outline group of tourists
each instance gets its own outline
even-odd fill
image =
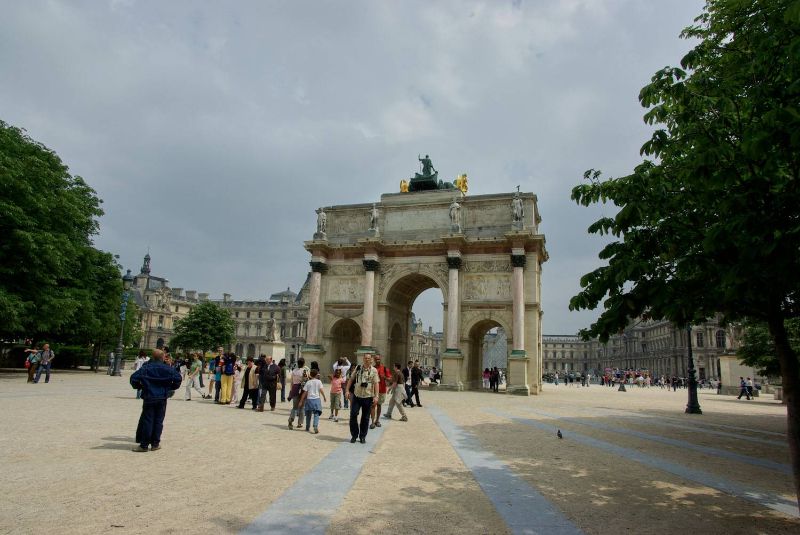
[[[482,374],[483,389],[490,390],[498,393],[500,385],[503,381],[502,373],[497,366],[490,368],[485,368]]]
[[[51,369],[52,363],[55,358],[55,354],[50,348],[49,344],[45,343],[41,348],[26,349],[27,356],[25,362],[25,366],[28,371],[28,383],[37,384],[43,371],[45,372],[45,383],[49,383],[51,374]]]
[[[322,373],[317,362],[313,360],[308,366],[302,356],[290,370],[283,359],[276,363],[271,356],[247,357],[244,362],[234,353],[225,353],[221,347],[206,364],[199,353],[173,358],[167,348],[154,350],[149,358],[141,351],[135,363],[130,382],[144,403],[136,436],[138,445],[133,451],[142,452],[160,449],[160,440],[167,400],[182,384],[185,390],[184,399],[191,402],[193,391],[216,404],[236,406],[243,410],[250,401],[251,410],[263,412],[268,402],[271,411],[275,411],[278,391],[282,402],[291,402],[288,429],[302,429],[317,434],[324,401],[330,410],[328,420],[338,422],[340,410],[349,409],[350,443],[365,443],[368,431],[381,426],[381,419],[392,419],[395,408],[400,412],[400,421],[408,421],[405,408],[420,407],[419,387],[423,380],[423,373],[418,361],[408,361],[406,368],[397,362],[391,369],[383,365],[381,355],[365,354],[361,363],[352,365],[347,357],[338,359],[328,377],[329,384],[326,392]],[[207,374],[207,390],[204,392],[203,377]],[[388,401],[386,412],[382,414],[382,408]]]

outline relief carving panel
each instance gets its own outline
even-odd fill
[[[328,300],[333,301],[363,302],[364,296],[363,289],[364,282],[363,277],[338,277],[329,279],[328,294]]]
[[[509,275],[502,277],[486,275],[465,275],[463,278],[463,294],[465,300],[496,301],[506,301],[511,300],[511,283]]]

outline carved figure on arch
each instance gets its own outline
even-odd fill
[[[316,210],[317,216],[317,234],[325,234],[327,226],[327,216],[322,207]]]
[[[520,197],[519,192],[515,192],[514,197],[511,202],[512,220],[515,222],[522,222],[524,215],[524,208],[523,203]]]

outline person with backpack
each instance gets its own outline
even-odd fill
[[[378,375],[376,370],[372,365],[372,355],[364,353],[362,365],[357,366],[351,374],[347,384],[347,395],[350,400],[350,421],[351,443],[355,443],[357,439],[364,445],[369,426],[371,406],[378,401]],[[359,411],[361,415],[359,422]]]
[[[222,369],[221,384],[220,403],[224,405],[230,404],[232,397],[232,390],[235,371],[236,358],[235,354],[231,352],[224,355],[221,363]]]
[[[50,349],[49,344],[44,344],[42,351],[38,353],[38,365],[33,382],[38,384],[43,369],[46,373],[45,383],[49,383],[51,366],[56,354]]]
[[[274,411],[276,404],[277,387],[281,371],[279,366],[274,363],[272,356],[266,356],[262,355],[261,358],[264,359],[259,372],[259,379],[261,388],[259,402],[258,411],[263,412],[267,394],[269,396],[270,411]]]
[[[29,354],[26,359],[26,368],[28,368],[28,383],[34,383],[34,377],[38,367],[40,359],[40,353],[39,349],[34,348],[32,349],[26,349],[25,352]]]
[[[293,422],[296,415],[297,417],[297,428],[302,430],[304,415],[300,405],[300,399],[302,394],[302,390],[309,377],[310,370],[305,365],[305,359],[301,356],[297,361],[297,367],[291,372],[291,388],[288,399],[293,403],[288,422],[289,430],[294,428]]]

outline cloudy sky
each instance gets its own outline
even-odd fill
[[[677,36],[703,8],[700,0],[363,1],[138,2],[140,1],[3,1],[0,22],[0,118],[54,149],[75,174],[83,176],[105,201],[98,246],[119,255],[122,264],[137,271],[149,246],[154,273],[168,278],[174,286],[243,298],[261,298],[290,286],[295,292],[305,279],[309,258],[301,244],[313,235],[317,206],[378,201],[382,193],[396,191],[398,182],[418,169],[417,153],[429,153],[442,176],[470,175],[470,195],[523,189],[537,194],[550,256],[543,273],[544,333],[573,333],[590,322],[597,313],[569,313],[568,298],[579,290],[579,276],[597,266],[601,240],[586,234],[588,224],[614,207],[581,208],[568,198],[587,168],[599,168],[609,175],[627,174],[639,160],[638,149],[648,136],[636,95],[657,69],[677,63],[691,45]],[[419,298],[414,311],[437,330],[441,327],[440,291],[431,289]]]

